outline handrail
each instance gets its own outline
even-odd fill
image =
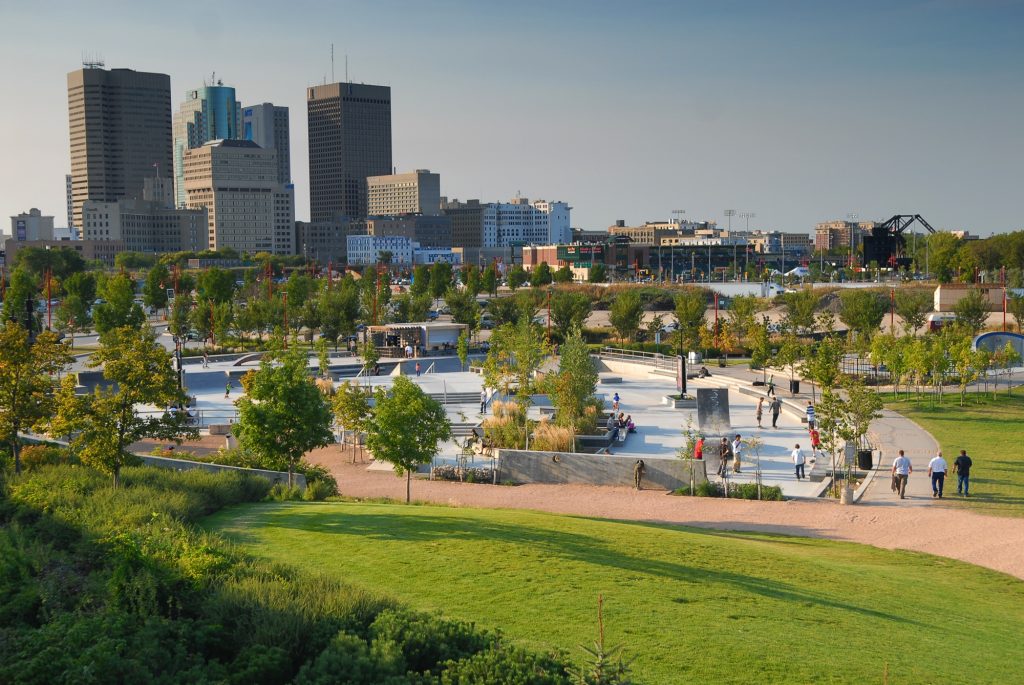
[[[660,369],[675,370],[676,364],[675,358],[666,356],[660,353],[656,353],[621,349],[623,348],[602,347],[600,354],[601,359],[617,360],[648,365]]]
[[[423,375],[435,373],[434,372],[436,362],[431,362],[431,363],[423,373]]]

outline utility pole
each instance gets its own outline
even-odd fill
[[[733,242],[734,252],[734,262],[733,260],[734,274],[737,269],[738,263],[737,259],[736,246],[731,230],[731,220],[738,212],[734,209],[726,209],[723,214],[727,217],[728,223],[728,229],[729,239]]]
[[[855,266],[855,262],[856,240],[858,227],[856,222],[859,217],[858,213],[848,213],[847,218],[850,225],[850,265],[851,271]]]
[[[746,272],[749,267],[749,219],[756,217],[756,213],[749,211],[741,213],[741,217],[745,219],[745,229],[744,233],[745,251],[746,258],[745,259],[745,266],[744,271]]]

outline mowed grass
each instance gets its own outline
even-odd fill
[[[946,500],[949,505],[970,507],[986,514],[1017,517],[1024,516],[1024,392],[1019,395],[1008,395],[1002,389],[995,400],[990,393],[984,395],[968,393],[966,407],[959,407],[959,395],[945,396],[939,405],[929,399],[893,401],[887,403],[887,407],[902,414],[920,425],[938,441],[950,466],[963,448],[973,460],[969,498],[956,498],[956,476],[950,473],[945,484]]]
[[[583,657],[579,644],[592,644],[597,635],[596,610],[598,594],[604,595],[607,643],[623,645],[639,682],[651,684],[702,682],[882,683],[887,671],[889,683],[1020,683],[1021,655],[1020,637],[1024,632],[1024,583],[1005,575],[939,557],[803,538],[708,531],[569,517],[528,511],[486,510],[392,504],[331,502],[327,503],[270,503],[238,507],[216,514],[207,523],[255,554],[391,594],[414,607],[498,629],[529,648],[566,650],[575,661]]]

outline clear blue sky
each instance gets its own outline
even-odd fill
[[[335,78],[342,80],[347,53],[351,80],[392,86],[394,164],[401,170],[428,168],[441,174],[443,195],[494,201],[521,195],[571,202],[574,225],[597,230],[621,218],[631,223],[669,217],[672,209],[686,209],[688,217],[719,219],[726,208],[757,212],[750,226],[812,232],[814,222],[856,213],[866,220],[908,211],[923,214],[934,226],[986,234],[1024,228],[1020,195],[1024,173],[1024,3],[1013,0],[719,2],[528,0],[516,2],[427,1],[286,2],[63,2],[0,0],[0,54],[4,63],[0,115],[0,228],[9,233],[9,216],[36,205],[65,224],[64,176],[69,170],[66,73],[78,67],[84,52],[102,54],[108,66],[170,73],[174,104],[212,72],[237,89],[243,104],[267,101],[290,107],[298,219],[309,217],[304,87],[330,78],[330,43],[335,44]]]

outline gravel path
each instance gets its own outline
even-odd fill
[[[707,528],[763,532],[848,541],[890,549],[904,549],[953,558],[1006,573],[1024,580],[1024,519],[990,517],[940,506],[908,507],[882,502],[867,505],[845,506],[826,501],[759,502],[667,496],[664,491],[577,485],[523,485],[514,487],[418,480],[412,484],[413,499],[454,506],[529,509],[571,515],[675,524]],[[334,446],[307,454],[307,460],[328,467],[337,477],[342,494],[353,497],[405,499],[405,480],[387,471],[367,470],[367,464],[354,464]]]

